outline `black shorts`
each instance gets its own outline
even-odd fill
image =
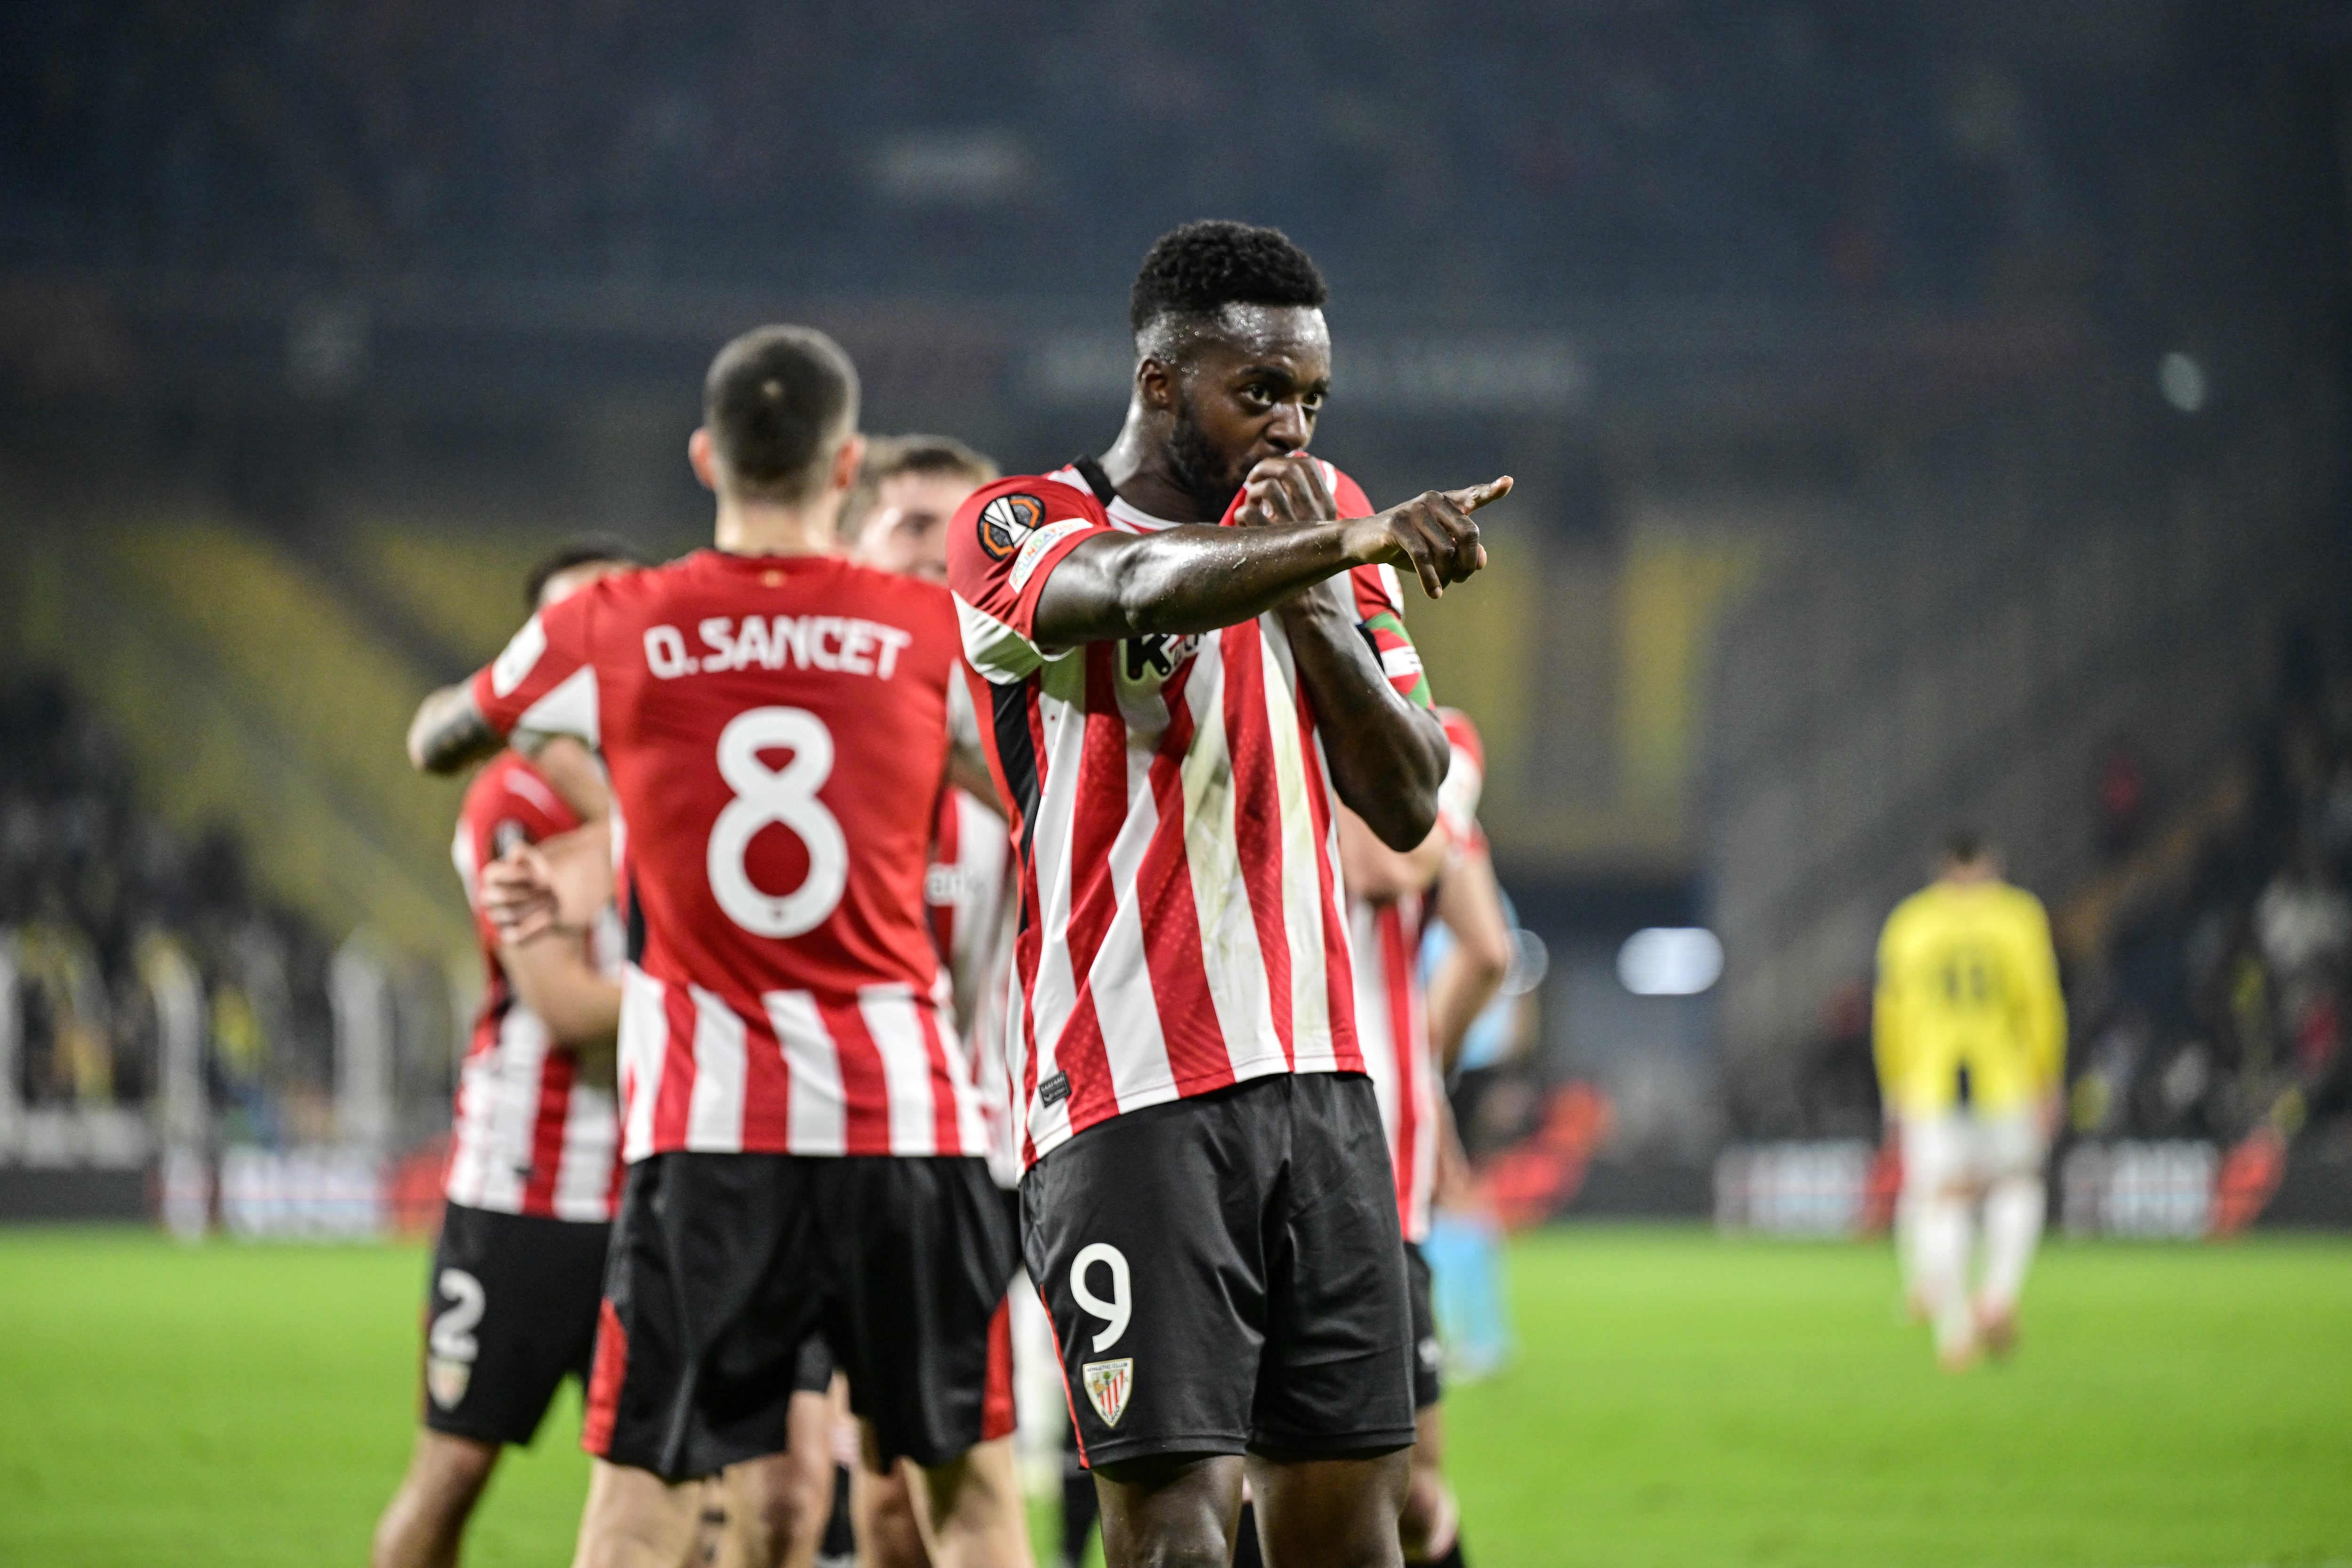
[[[1033,1166],[1023,1184],[1025,1261],[1054,1322],[1084,1462],[1096,1466],[1158,1454],[1256,1452],[1282,1459],[1393,1452],[1413,1442],[1412,1329],[1393,1178],[1370,1080],[1352,1074],[1274,1075],[1212,1093],[1129,1112],[1079,1133]]]
[[[1441,1378],[1443,1349],[1434,1321],[1432,1271],[1418,1243],[1404,1243],[1414,1349],[1412,1379],[1414,1410],[1423,1410],[1440,1403],[1443,1394]]]
[[[608,1267],[583,1443],[593,1455],[681,1481],[786,1447],[789,1396],[807,1376],[803,1350],[817,1335],[849,1381],[852,1410],[872,1424],[884,1458],[939,1464],[982,1439],[992,1318],[1003,1297],[1014,1254],[1003,1201],[979,1158],[670,1152],[630,1167]]]
[[[586,1381],[596,1330],[610,1226],[601,1223],[518,1215],[446,1204],[427,1282],[422,1420],[434,1431],[495,1444],[530,1443],[560,1384],[568,1373]]]

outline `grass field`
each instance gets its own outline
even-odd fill
[[[1452,1447],[1472,1561],[1484,1568],[1729,1563],[2139,1567],[2352,1563],[2352,1242],[2265,1238],[2215,1247],[2053,1247],[2033,1279],[2020,1362],[1954,1380],[1935,1372],[1922,1333],[1895,1321],[1891,1261],[1881,1247],[1725,1244],[1701,1231],[1592,1229],[1552,1231],[1520,1243],[1510,1258],[1522,1355],[1508,1373],[1449,1398]],[[409,1443],[421,1256],[415,1249],[213,1246],[187,1252],[144,1234],[0,1231],[0,1565],[355,1565]],[[565,1563],[585,1472],[569,1405],[494,1485],[467,1561],[485,1567]]]

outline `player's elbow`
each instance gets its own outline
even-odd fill
[[[419,707],[407,731],[405,744],[407,757],[415,771],[426,773],[440,773],[448,771],[446,762],[436,752],[435,742],[435,698],[427,698]]]
[[[1424,842],[1436,824],[1438,808],[1437,791],[1433,784],[1424,789],[1407,787],[1378,792],[1376,798],[1360,802],[1351,799],[1346,803],[1362,817],[1374,835],[1385,847],[1401,854],[1410,854]]]

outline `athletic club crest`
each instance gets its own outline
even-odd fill
[[[1082,1369],[1084,1386],[1091,1403],[1106,1425],[1117,1426],[1130,1400],[1134,1376],[1132,1357],[1114,1360],[1086,1363]]]
[[[463,1399],[470,1379],[471,1363],[436,1356],[428,1358],[426,1369],[426,1384],[428,1392],[435,1404],[444,1410],[452,1409]]]
[[[1018,493],[996,497],[982,509],[978,522],[978,538],[987,556],[1001,561],[1011,556],[1043,521],[1045,508],[1041,499],[1032,495]]]

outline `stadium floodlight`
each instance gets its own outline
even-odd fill
[[[1715,933],[1703,928],[1647,928],[1635,932],[1624,942],[1617,959],[1617,973],[1627,991],[1642,996],[1684,996],[1704,993],[1716,983],[1723,968],[1723,949]]]

